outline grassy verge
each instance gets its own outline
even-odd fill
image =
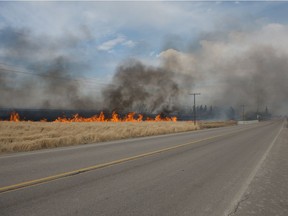
[[[235,121],[218,121],[214,122],[199,122],[199,128],[201,129],[205,129],[221,127],[228,126],[236,125],[238,123]]]
[[[212,123],[210,124],[206,122],[195,126],[190,122],[143,122],[139,123],[131,122],[126,122],[116,123],[110,122],[88,123],[63,123],[41,122],[0,122],[0,152],[11,152],[30,151],[49,148],[101,142],[135,137],[139,137],[163,134],[188,131],[196,130],[202,128],[220,127],[222,126],[231,125],[231,123],[224,122]]]

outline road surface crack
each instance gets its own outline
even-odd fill
[[[227,216],[231,216],[235,215],[238,210],[240,205],[241,205],[241,203],[249,199],[249,195],[248,194],[244,196],[243,199],[242,199],[238,202],[237,203],[232,211],[230,213],[229,212]]]

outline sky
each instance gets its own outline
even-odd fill
[[[248,31],[262,26],[268,23],[287,23],[286,15],[288,8],[288,3],[284,2],[162,2],[55,2],[0,2],[0,29],[13,28],[16,32],[24,29],[30,32],[31,40],[36,40],[44,37],[59,43],[53,51],[59,55],[71,55],[89,65],[89,69],[85,70],[85,76],[103,79],[109,79],[120,62],[128,58],[139,58],[152,64],[157,62],[157,58],[162,51],[172,48],[186,52],[192,49],[196,49],[199,38],[204,34],[208,35],[219,30],[223,32],[230,30]],[[72,47],[64,43],[66,38],[72,38],[79,41]],[[6,57],[2,53],[0,59],[3,63]],[[0,43],[6,43],[2,33]]]
[[[65,58],[70,60],[74,63],[70,68],[74,78],[85,78],[99,82],[99,86],[110,82],[118,66],[128,59],[138,59],[144,64],[157,66],[162,64],[169,53],[175,53],[187,56],[193,55],[199,57],[209,42],[219,42],[216,44],[235,44],[235,33],[247,35],[249,43],[257,42],[257,38],[265,43],[269,37],[268,44],[273,42],[276,47],[288,42],[283,38],[287,23],[288,2],[268,1],[269,2],[233,1],[196,1],[120,1],[100,2],[96,1],[82,2],[33,1],[9,2],[0,2],[0,63],[34,72],[42,65],[48,67],[51,59]],[[218,79],[206,80],[195,87],[205,92],[205,88],[216,83]],[[280,40],[275,42],[269,32],[274,31],[277,26],[280,33],[283,37],[279,36]],[[201,97],[207,100],[212,99],[213,93],[208,97]]]

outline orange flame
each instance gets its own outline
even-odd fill
[[[63,117],[59,117],[55,120],[53,122],[104,122],[140,122],[144,121],[144,117],[142,114],[138,114],[138,116],[137,117],[135,112],[131,112],[122,118],[120,118],[119,114],[115,112],[113,112],[111,118],[106,118],[103,112],[102,111],[99,115],[95,115],[91,117],[87,118],[83,117],[78,114],[73,115],[71,118]],[[156,118],[147,117],[145,121],[155,122],[170,121],[175,122],[177,121],[177,117],[163,117],[162,118],[160,114],[155,117]],[[20,118],[19,114],[16,112],[12,112],[10,116],[10,121],[18,122],[21,121]],[[47,119],[41,119],[40,122],[47,122]]]
[[[133,122],[137,120],[135,119],[134,118],[135,112],[131,112],[127,114],[125,118],[124,116],[124,121],[127,122]]]
[[[120,121],[119,116],[116,112],[113,112],[112,115],[111,121],[114,122],[119,122]]]
[[[20,120],[20,117],[18,113],[16,112],[12,112],[10,116],[10,121],[17,122],[21,121]]]
[[[138,114],[137,122],[139,122],[143,121],[143,115],[142,114]]]

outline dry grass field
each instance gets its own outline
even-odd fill
[[[216,122],[202,121],[204,122],[199,122],[199,124],[198,124],[200,129],[205,129],[214,128],[228,126],[236,125],[238,123],[235,121],[214,121]]]
[[[111,122],[101,122],[81,123],[77,122],[69,123],[45,122],[8,122],[2,121],[0,124],[0,152],[12,152],[29,151],[50,148],[75,145],[100,142],[105,141],[129,138],[171,133],[189,131],[205,128],[231,125],[232,123],[223,122],[201,123],[195,126],[192,122]]]

